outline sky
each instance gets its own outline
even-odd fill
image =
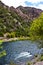
[[[21,5],[21,6],[25,6],[38,8],[43,10],[43,0],[1,0],[2,2],[9,6],[14,6],[15,8]]]

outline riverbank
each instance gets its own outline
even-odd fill
[[[34,53],[34,51],[36,52],[36,50],[34,50],[34,49],[36,45],[35,46],[33,44],[32,47],[30,45],[32,44],[30,42],[27,43],[28,40],[24,42],[24,41],[20,41],[20,43],[17,41],[17,42],[15,42],[15,44],[11,42],[10,43],[12,43],[12,44],[10,44],[9,43],[4,45],[4,48],[6,46],[6,49],[5,50],[7,50],[6,52],[9,53],[8,56],[9,58],[7,60],[9,60],[11,58],[11,55],[13,56],[13,55],[16,55],[20,51],[19,55],[22,52],[22,50],[25,51],[27,49],[27,51],[29,53],[30,49],[33,51],[32,53]],[[37,56],[37,54],[36,53],[34,57],[35,59],[32,59],[32,61],[29,61],[34,64],[35,63],[36,65],[37,61],[39,59],[40,56]],[[21,38],[14,38],[18,40],[20,40],[20,39],[24,39],[24,37]],[[5,52],[2,52],[0,56],[2,56],[2,54],[5,55]],[[13,52],[18,52],[16,54],[13,54]],[[26,36],[25,39],[27,39]],[[41,60],[42,60],[42,57],[41,57]],[[11,49],[9,50],[9,48]],[[23,63],[23,65],[25,64]],[[30,39],[28,38],[28,39]],[[21,43],[21,42],[23,42]],[[18,43],[16,44],[16,43]],[[30,49],[29,48],[30,47]],[[24,49],[24,48],[26,48]],[[9,52],[9,51],[11,51]],[[10,52],[12,52],[10,53]],[[9,55],[10,54],[10,56]],[[14,65],[12,64],[12,65]],[[12,39],[12,38],[11,38]],[[2,42],[2,41],[1,41]],[[25,44],[24,44],[25,43]],[[8,45],[8,46],[7,46]],[[19,46],[20,45],[20,46]],[[8,50],[7,49],[8,49]],[[33,49],[33,50],[32,49]],[[37,49],[38,50],[38,49]],[[21,50],[21,51],[20,50]],[[12,54],[11,54],[12,53]],[[40,61],[39,62],[40,62]],[[21,65],[22,65],[22,64]]]
[[[1,45],[3,41],[4,43],[4,40],[0,40],[0,45]]]
[[[28,62],[27,65],[43,65],[43,54],[38,54],[40,55],[35,55],[35,58]]]
[[[13,41],[24,40],[30,40],[30,37],[17,37],[13,38],[1,38],[0,40],[1,44],[3,42],[9,42]]]

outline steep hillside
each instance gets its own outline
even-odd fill
[[[34,18],[38,17],[42,11],[42,10],[38,10],[38,9],[32,8],[31,7],[29,8],[29,7],[18,7],[19,8],[9,7],[4,4],[0,1],[0,37],[5,36],[6,35],[6,32],[10,36],[11,35],[11,37],[14,37],[15,36],[15,37],[19,37],[19,36],[29,36],[29,27],[31,22]],[[33,13],[33,12],[35,12]],[[36,15],[36,14],[38,14]],[[30,12],[29,12],[30,11]],[[37,12],[37,13],[36,12]],[[10,34],[9,33],[10,33]]]
[[[20,6],[16,8],[20,10],[25,14],[32,20],[38,17],[42,11],[41,9],[37,9],[33,7],[26,7]]]

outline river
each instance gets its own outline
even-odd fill
[[[41,53],[41,49],[38,48],[38,46],[37,42],[34,42],[26,40],[25,41],[21,41],[9,42],[4,42],[3,45],[3,50],[6,50],[7,55],[1,58],[0,59],[0,64],[4,65],[7,64],[8,64],[13,61],[13,62],[18,64],[27,62],[28,61],[33,59],[35,54],[37,54]]]

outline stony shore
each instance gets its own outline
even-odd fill
[[[31,38],[27,37],[17,37],[13,38],[0,38],[1,43],[2,42],[7,42],[12,41],[23,40],[29,40]],[[1,41],[1,40],[2,40],[3,41]]]

